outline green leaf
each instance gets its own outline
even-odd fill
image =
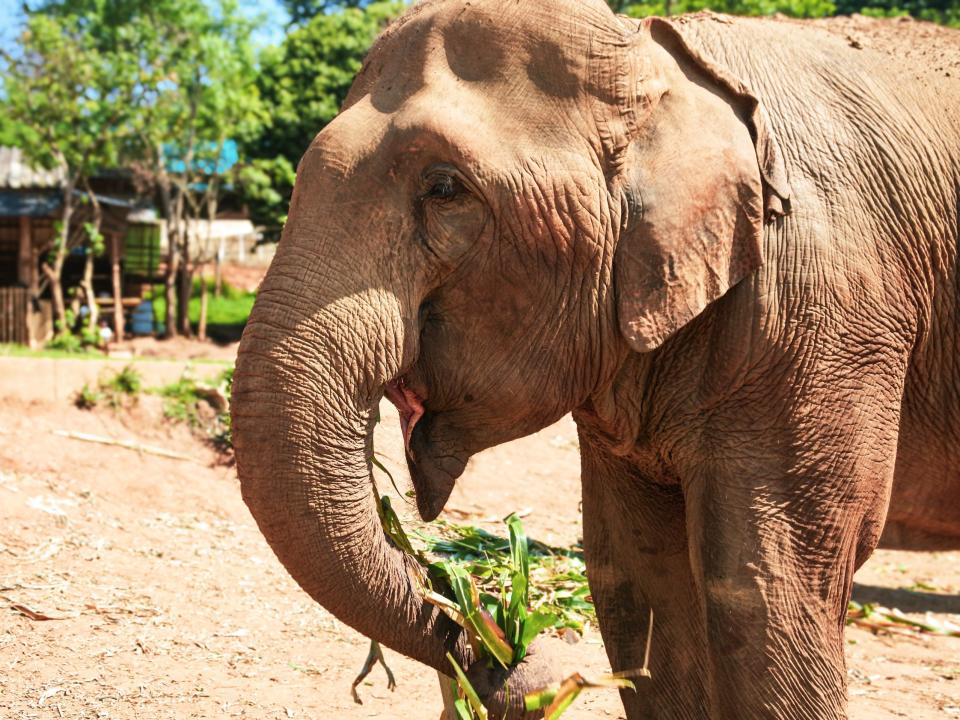
[[[627,678],[615,675],[604,675],[594,679],[589,679],[578,673],[574,673],[559,683],[555,683],[536,691],[527,694],[524,699],[525,705],[528,712],[543,710],[546,720],[554,720],[562,715],[585,689],[635,689],[634,683]]]
[[[512,575],[510,599],[505,621],[505,629],[509,640],[515,647],[515,662],[519,662],[525,656],[529,642],[536,634],[531,635],[524,631],[527,615],[529,581],[529,546],[520,518],[513,513],[505,519],[508,528]],[[530,638],[524,642],[524,637]]]
[[[475,720],[474,714],[467,704],[465,700],[461,699],[457,699],[454,704],[454,708],[457,720]]]
[[[381,518],[385,532],[390,539],[395,543],[397,547],[415,558],[421,557],[419,553],[415,551],[396,513],[393,509],[389,496],[384,496],[380,498],[381,511]]]
[[[556,625],[559,619],[557,615],[538,610],[527,616],[524,622],[523,629],[519,644],[525,651],[536,637],[543,631]]]
[[[506,641],[502,629],[498,627],[491,616],[480,605],[479,594],[468,572],[456,564],[448,562],[441,564],[461,611],[473,634],[488,654],[506,668],[512,663],[514,655],[513,647]]]
[[[460,689],[466,698],[470,706],[476,715],[480,720],[487,720],[488,716],[486,709],[472,685],[460,666],[449,652],[446,656],[454,670],[457,682]]]
[[[394,489],[401,498],[405,495],[399,489],[394,478],[390,472],[377,457],[375,452],[371,454],[371,463],[388,477]]]

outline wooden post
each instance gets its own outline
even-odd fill
[[[33,267],[33,255],[31,225],[31,217],[20,215],[19,220],[18,274],[18,282],[25,287],[30,287],[32,283]]]
[[[120,262],[121,255],[120,244],[120,237],[118,233],[111,233],[111,267],[113,298],[113,313],[114,339],[118,342],[123,340],[124,320],[122,301],[122,282]]]
[[[215,270],[214,293],[216,298],[219,299],[222,293],[222,265],[224,260],[225,248],[225,238],[221,236],[218,240],[217,250],[215,260]]]
[[[39,339],[33,337],[33,330],[34,326],[32,309],[34,300],[38,294],[38,277],[37,258],[33,248],[32,221],[30,217],[21,215],[19,221],[18,270],[18,282],[28,288],[28,292],[23,309],[24,336],[22,342],[33,348]]]

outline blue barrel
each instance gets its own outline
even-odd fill
[[[152,335],[154,331],[154,312],[152,300],[144,300],[134,309],[130,315],[128,324],[130,333],[135,336],[145,336]]]

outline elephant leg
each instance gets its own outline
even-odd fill
[[[843,634],[854,572],[875,548],[882,530],[893,480],[899,419],[899,394],[895,364],[871,381],[858,378],[852,392],[836,393],[843,385],[843,377],[808,385],[834,391],[795,399],[780,427],[751,413],[778,410],[759,402],[754,412],[718,413],[701,437],[702,447],[684,477],[691,566],[702,597],[708,652],[711,719],[774,718],[836,719],[846,717],[846,681]]]
[[[608,658],[614,671],[629,671],[643,666],[648,635],[650,610],[654,610],[650,658],[651,679],[635,678],[637,692],[623,691],[621,695],[628,718],[690,720],[707,718],[706,657],[699,601],[690,565],[681,489],[649,482],[621,459],[593,449],[581,433],[581,452],[583,467],[583,534],[589,581]]]

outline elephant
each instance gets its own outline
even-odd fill
[[[425,0],[388,26],[371,48],[338,116],[315,137],[299,164],[288,220],[239,346],[232,401],[234,443],[243,497],[273,551],[301,588],[350,627],[446,674],[448,651],[464,666],[478,665],[460,627],[421,599],[414,563],[384,536],[371,492],[372,433],[378,404],[385,395],[398,406],[417,509],[426,521],[437,517],[472,454],[535,432],[572,412],[580,442],[584,552],[602,638],[614,672],[641,667],[648,632],[652,633],[651,677],[621,695],[627,718],[846,718],[843,631],[854,573],[876,547],[960,548],[960,91],[957,80],[799,22],[709,14],[636,20],[614,15],[602,0]],[[558,673],[545,650],[483,691],[490,703],[517,717],[501,700]]]

